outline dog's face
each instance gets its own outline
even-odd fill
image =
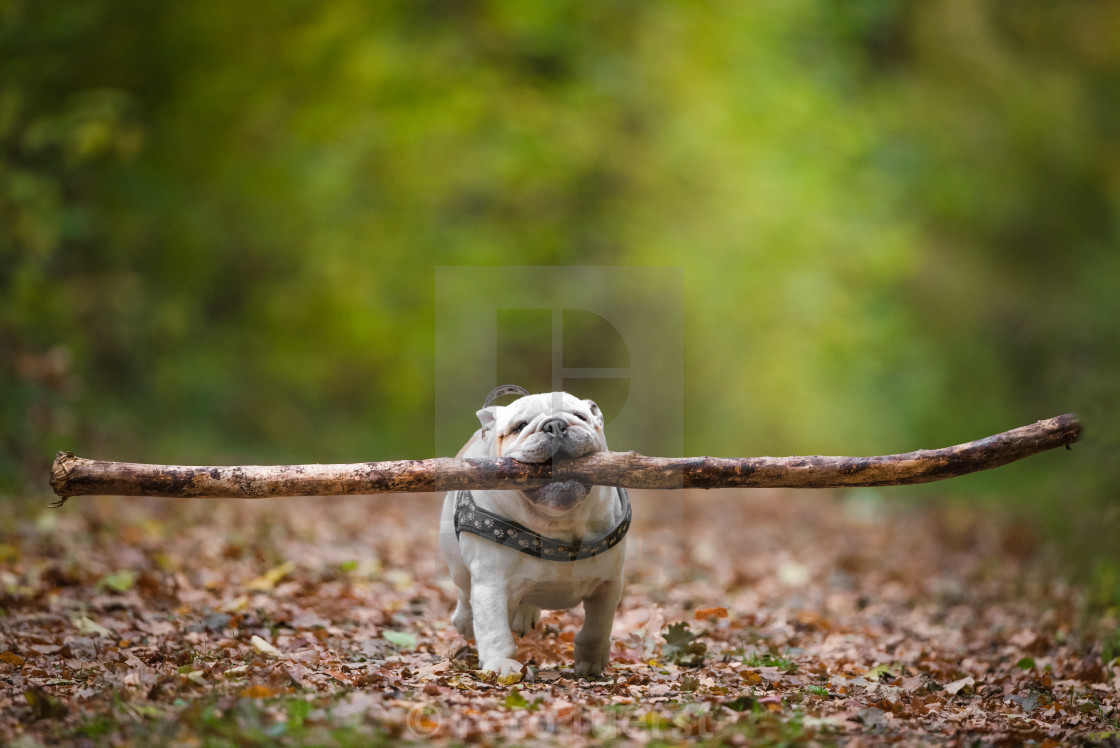
[[[564,392],[523,396],[507,406],[489,406],[477,412],[482,427],[481,438],[487,445],[491,456],[512,458],[522,462],[535,463],[574,458],[607,449],[603,428],[604,421],[598,406],[590,400],[582,400]],[[575,481],[556,482],[540,489],[521,491],[528,501],[546,514],[558,516],[570,511],[587,496],[588,486]]]

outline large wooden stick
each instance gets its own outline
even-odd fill
[[[50,485],[60,499],[51,506],[61,506],[68,497],[79,495],[117,495],[186,498],[263,498],[289,496],[370,494],[388,492],[425,492],[464,489],[529,488],[560,480],[578,480],[590,484],[652,489],[739,487],[785,487],[806,488],[899,485],[929,482],[995,467],[1047,450],[1072,444],[1080,438],[1081,426],[1075,415],[1067,414],[968,443],[941,449],[871,457],[796,456],[792,457],[719,458],[709,457],[679,458],[648,457],[632,452],[604,452],[554,464],[528,464],[509,459],[465,459],[449,458],[325,465],[249,466],[210,467],[155,465],[90,460],[60,451],[51,469]]]

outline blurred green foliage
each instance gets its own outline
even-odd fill
[[[1071,455],[1048,455],[1003,471],[936,485],[937,493],[996,494],[1050,522],[1054,532],[1094,554],[1118,553],[1120,314],[1120,5],[1094,2],[710,2],[508,2],[475,0],[155,3],[138,0],[0,0],[0,488],[9,493],[43,492],[43,475],[56,448],[96,457],[164,462],[343,461],[427,456],[432,452],[433,271],[439,265],[599,264],[680,266],[686,302],[685,443],[689,454],[880,453],[951,444],[1073,409],[1086,421],[1087,441]]]

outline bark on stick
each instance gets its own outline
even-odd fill
[[[700,457],[682,458],[647,457],[634,452],[603,452],[564,462],[529,464],[507,459],[443,458],[364,463],[267,466],[172,466],[90,460],[59,451],[52,467],[50,485],[59,499],[53,506],[61,506],[68,497],[80,495],[110,495],[188,498],[264,498],[292,496],[369,494],[391,492],[426,492],[462,489],[534,488],[559,480],[577,480],[590,484],[652,489],[744,487],[828,488],[832,487],[903,485],[935,481],[995,467],[1078,441],[1082,427],[1074,415],[1066,414],[974,441],[940,449],[870,457],[810,456],[733,458]]]

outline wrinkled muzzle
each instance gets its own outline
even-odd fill
[[[585,428],[569,425],[562,417],[552,417],[540,424],[510,456],[522,462],[541,463],[559,459],[572,459],[598,450],[600,445],[596,443],[595,436]],[[551,483],[539,489],[527,490],[522,492],[531,503],[548,514],[556,516],[569,512],[588,496],[590,485],[570,480]]]
[[[552,417],[540,424],[536,431],[525,438],[524,442],[507,455],[522,462],[539,463],[551,460],[558,455],[569,459],[582,456],[598,449],[594,435],[585,428],[568,425],[562,417]]]

